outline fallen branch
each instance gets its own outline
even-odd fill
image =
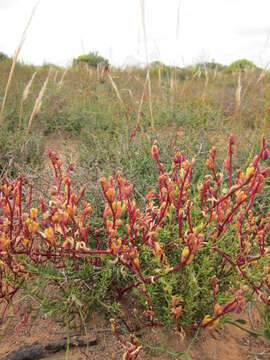
[[[49,355],[66,349],[66,345],[67,343],[66,339],[62,339],[56,342],[45,344],[40,344],[36,343],[31,345],[25,345],[19,349],[11,352],[0,359],[2,360],[33,360],[42,358]],[[97,338],[93,337],[89,339],[84,340],[76,337],[77,338],[70,339],[69,347],[76,347],[93,346],[97,345]]]

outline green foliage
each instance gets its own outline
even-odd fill
[[[0,62],[5,60],[9,60],[10,59],[5,53],[1,52],[0,53]]]
[[[162,71],[162,74],[166,74],[169,73],[170,69],[171,68],[160,61],[153,61],[150,65],[151,70],[153,75],[156,75],[160,69],[161,73]]]
[[[101,269],[95,269],[92,265],[83,263],[79,260],[75,269],[68,258],[65,265],[65,270],[61,270],[51,264],[44,266],[36,266],[28,265],[35,280],[31,283],[26,281],[21,287],[22,289],[21,296],[24,300],[30,299],[35,301],[35,305],[31,310],[32,313],[37,315],[40,313],[45,314],[50,316],[54,316],[55,320],[64,324],[68,315],[70,327],[81,325],[83,327],[85,322],[94,311],[101,310],[102,305],[110,287],[111,277],[111,272],[110,267],[105,266]],[[103,311],[107,312],[108,310],[105,306]],[[55,289],[52,293],[50,289]]]
[[[227,70],[230,72],[237,71],[242,71],[246,69],[255,69],[257,68],[255,64],[252,62],[246,59],[240,59],[236,61],[232,63],[231,63]]]
[[[81,55],[73,60],[73,66],[77,65],[78,64],[85,63],[90,66],[96,68],[99,64],[103,64],[107,69],[109,67],[109,63],[108,59],[107,59],[102,56],[97,53],[99,52],[89,52],[89,54]]]
[[[217,63],[213,61],[209,62],[204,62],[196,64],[197,67],[206,68],[208,70],[215,70],[220,71],[224,69],[225,67],[225,66],[219,63]]]

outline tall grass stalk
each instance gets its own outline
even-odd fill
[[[58,72],[56,69],[54,75],[54,80],[53,80],[55,84],[57,84],[57,80]]]
[[[26,135],[28,135],[31,128],[34,117],[37,115],[40,110],[42,102],[42,99],[44,95],[47,85],[50,75],[50,70],[49,73],[46,79],[43,84],[43,85],[35,102],[31,115],[29,119]]]
[[[209,80],[209,76],[208,71],[206,65],[204,65],[205,79],[203,94],[203,99],[205,100],[207,88]]]
[[[142,20],[142,24],[144,37],[145,53],[147,68],[148,87],[149,109],[151,123],[151,127],[153,131],[155,127],[154,124],[153,112],[152,107],[152,97],[151,82],[149,64],[148,48],[147,43],[146,28],[145,21],[145,4],[144,0],[140,0],[141,10]]]
[[[108,73],[107,75],[110,81],[115,92],[117,97],[120,104],[124,110],[127,123],[126,131],[128,132],[129,114],[126,107],[124,102],[122,98],[119,90],[116,84],[110,74]],[[127,135],[127,140],[128,138],[128,133]]]
[[[217,67],[216,65],[213,75],[213,79],[215,80],[217,76]]]
[[[239,73],[237,86],[235,94],[235,116],[238,116],[239,114],[241,103],[241,94],[242,90],[241,79],[241,73]]]
[[[269,115],[269,111],[270,95],[269,83],[268,82],[266,78],[265,85],[265,99],[264,104],[265,108],[264,115],[264,120],[263,133],[266,133],[268,123]]]
[[[108,73],[107,75],[110,81],[115,92],[117,97],[120,104],[125,110],[126,112],[126,108],[123,100],[116,84],[110,74]]]
[[[148,74],[147,74],[144,82],[142,94],[140,100],[139,106],[137,114],[137,117],[136,126],[132,134],[131,135],[131,141],[136,135],[137,131],[140,126],[140,121],[142,108],[145,94],[146,90],[146,88],[148,81]]]
[[[159,66],[158,71],[158,83],[159,91],[161,91],[161,69]]]
[[[37,7],[39,3],[39,1],[38,1],[33,9],[29,19],[25,28],[22,35],[19,45],[16,50],[14,55],[13,58],[12,64],[7,83],[4,96],[1,107],[0,114],[0,123],[2,122],[3,114],[5,107],[9,90],[14,73],[19,54],[24,43],[26,38],[26,34],[30,26],[33,17]]]
[[[257,80],[255,85],[257,85],[266,75],[266,69],[263,69],[260,74]]]
[[[152,94],[151,85],[150,70],[148,65],[147,73],[148,83],[148,87],[149,103],[149,111],[150,113],[151,127],[153,131],[155,128],[154,120],[153,116],[152,103]]]
[[[149,64],[148,50],[147,41],[146,31],[145,18],[145,5],[144,0],[140,0],[141,12],[142,20],[142,24],[144,40],[145,54],[147,67]]]
[[[192,77],[194,80],[196,77],[199,78],[201,77],[201,69],[200,65],[197,71],[196,71]]]
[[[35,77],[37,73],[38,72],[34,72],[31,78],[27,84],[23,92],[23,93],[20,104],[19,117],[19,125],[21,128],[21,124],[23,112],[23,105],[29,94],[30,90],[31,87]]]
[[[68,71],[68,68],[66,68],[62,75],[60,80],[58,84],[58,87],[61,88],[63,84],[64,79]]]
[[[176,29],[176,42],[178,41],[180,28],[180,13],[182,2],[183,1],[179,0],[178,4],[177,13]]]
[[[21,153],[23,153],[25,145],[26,140],[31,128],[34,117],[39,113],[41,107],[42,101],[47,85],[51,72],[51,68],[47,77],[43,84],[43,85],[36,100],[30,117],[24,139],[24,141],[21,148]]]
[[[175,75],[174,77],[175,71],[174,74],[170,75],[169,87],[170,93],[170,101],[171,107],[173,107],[175,94],[175,84],[176,86],[175,79]]]

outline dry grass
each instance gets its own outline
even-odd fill
[[[146,92],[146,88],[148,81],[148,75],[149,77],[148,71],[144,82],[142,94],[140,99],[139,106],[137,114],[137,117],[136,126],[131,136],[131,140],[132,139],[135,137],[138,130],[140,126],[140,123],[142,108],[144,100],[145,92]]]
[[[235,94],[235,116],[238,116],[239,114],[239,112],[241,104],[241,94],[242,90],[241,77],[241,73],[239,73],[237,86]]]
[[[140,0],[141,9],[142,23],[144,39],[145,51],[146,62],[147,66],[148,92],[149,105],[149,109],[151,125],[152,130],[154,130],[155,126],[154,122],[152,104],[152,95],[151,82],[149,64],[149,58],[148,54],[147,37],[146,31],[145,16],[145,4],[144,0]]]
[[[26,86],[23,92],[23,93],[20,104],[19,117],[19,125],[21,128],[21,123],[23,112],[23,105],[29,94],[30,90],[31,87],[34,80],[36,76],[37,72],[34,72],[32,76]]]
[[[37,97],[29,119],[28,124],[25,135],[24,141],[21,147],[21,153],[23,153],[25,145],[26,140],[28,136],[29,135],[33,120],[35,117],[39,112],[42,104],[42,100],[48,83],[51,72],[51,69],[50,69],[47,77],[43,84],[43,85]]]
[[[2,121],[2,119],[7,99],[10,87],[14,73],[19,54],[20,54],[21,49],[25,41],[27,32],[29,28],[35,12],[39,3],[40,2],[38,2],[33,9],[29,19],[26,26],[24,30],[19,44],[17,49],[16,50],[14,55],[10,72],[5,91],[4,96],[1,107],[0,114],[0,124]]]
[[[28,135],[30,131],[34,117],[37,115],[40,110],[42,102],[43,97],[45,92],[50,75],[50,70],[49,73],[45,81],[44,82],[42,87],[36,100],[28,123],[26,135]]]
[[[58,87],[61,88],[63,84],[64,79],[69,69],[67,67],[64,71],[58,84]]]
[[[108,73],[107,75],[109,79],[116,94],[118,100],[120,104],[125,110],[126,112],[126,107],[124,102],[119,91],[117,86],[110,74]]]

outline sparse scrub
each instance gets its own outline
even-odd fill
[[[112,330],[124,346],[126,359],[135,359],[143,341],[127,334],[145,335],[147,327],[155,326],[173,329],[182,334],[214,328],[221,322],[231,322],[230,313],[246,308],[246,302],[259,302],[266,319],[269,312],[269,183],[266,141],[260,144],[263,133],[269,140],[269,74],[250,69],[229,73],[214,63],[199,64],[193,68],[180,69],[156,63],[152,64],[148,74],[146,69],[113,69],[110,73],[83,65],[64,69],[56,68],[48,79],[49,66],[37,67],[16,63],[2,119],[0,141],[1,192],[0,251],[1,295],[3,313],[15,294],[34,300],[34,305],[24,311],[40,311],[74,325],[86,322],[92,312],[102,310],[112,319]],[[54,152],[49,152],[54,171],[56,186],[49,191],[43,184],[45,167],[42,156],[46,143],[54,138],[57,143],[58,133],[67,141],[67,154],[76,153],[76,172],[70,166],[66,168]],[[4,95],[12,61],[0,61],[0,100]],[[232,132],[228,156],[224,164],[227,140]],[[265,335],[269,336],[269,325],[265,322]],[[28,190],[28,184],[34,181],[36,186]],[[151,80],[151,93],[148,88],[149,76]],[[239,145],[234,153],[234,141]],[[41,194],[40,207],[37,200]]]

